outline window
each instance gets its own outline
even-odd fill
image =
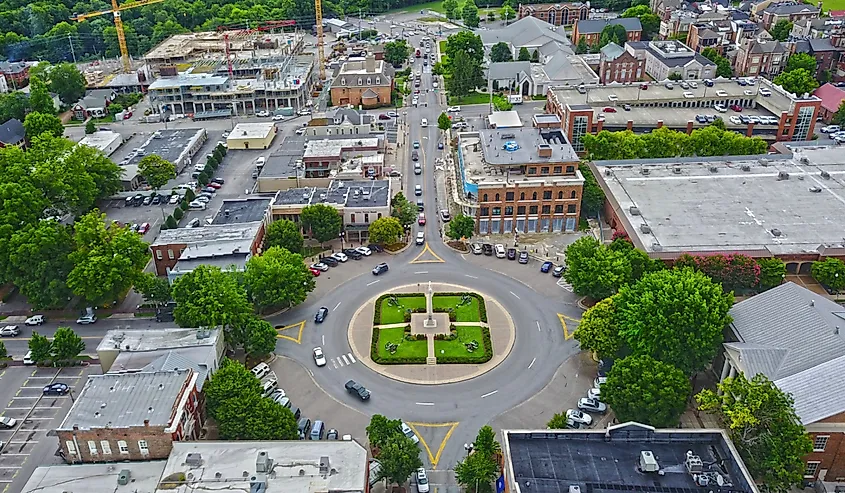
[[[512,216],[513,214],[513,206],[506,206],[505,209],[505,215],[508,216]]]
[[[492,210],[492,215],[495,216],[500,216],[501,214],[501,207],[493,207]]]
[[[506,192],[506,201],[513,201],[514,199],[514,192]]]
[[[501,194],[497,193],[495,195],[495,201],[500,201],[500,195]]]
[[[543,205],[542,208],[542,213],[545,214],[549,214],[551,209],[549,208],[552,206],[548,205]]]
[[[570,198],[573,199],[577,198],[577,192],[573,190],[573,191],[570,192]]]
[[[575,213],[576,211],[576,205],[574,204],[569,204],[567,207],[567,213]]]
[[[356,222],[355,215],[356,214],[351,214],[351,223],[355,223]]]
[[[570,165],[566,167],[566,172],[569,173],[574,173],[575,170],[574,166]]]
[[[68,452],[69,455],[76,455],[76,448],[74,443],[72,440],[68,440],[67,442],[66,440],[66,445]]]
[[[90,455],[94,456],[98,455],[98,451],[96,441],[90,440],[87,443],[89,450]]]
[[[344,78],[341,79],[341,84],[342,86],[346,86],[346,79]]]
[[[554,213],[563,213],[563,205],[555,205]]]
[[[138,442],[138,446],[141,454],[143,455],[147,455],[149,454],[149,450],[148,445],[146,440],[139,440]]]
[[[369,215],[370,214],[366,213],[364,215],[364,222],[368,224],[369,222]]]
[[[549,173],[550,168],[546,166],[545,167],[541,167],[541,174],[546,175],[550,174]]]
[[[376,84],[379,85],[381,84],[380,77],[377,77],[376,80]]]
[[[819,468],[820,462],[816,461],[808,462],[804,473],[804,478],[814,478]]]
[[[118,443],[118,447],[121,454],[128,455],[129,453],[127,442],[119,439]]]
[[[813,451],[818,452],[824,452],[828,441],[830,436],[815,436],[813,446]]]
[[[558,200],[563,199],[563,191],[559,191],[557,197]]]
[[[556,174],[561,174],[562,172],[562,166],[555,166],[553,169],[553,173]]]
[[[533,192],[532,195],[532,200],[537,200],[537,192]]]
[[[487,202],[488,200],[488,196],[485,192],[485,194],[483,194],[482,199],[483,202]]]
[[[367,80],[367,85],[372,85],[372,78],[368,77]]]
[[[537,168],[535,167],[531,167],[529,168],[528,169],[528,174],[531,175],[537,174]]]
[[[102,440],[100,443],[103,455],[111,455],[111,453],[110,442],[106,440]]]
[[[525,193],[523,192],[521,192],[520,196],[520,200],[525,200]]]
[[[534,205],[529,207],[529,214],[532,215],[536,215],[538,211],[538,206]]]
[[[489,216],[489,207],[481,207],[480,210],[480,215],[483,216]]]
[[[377,219],[381,219],[382,217],[382,213],[378,213],[377,218]]]
[[[526,207],[524,206],[518,206],[517,209],[517,214],[520,215],[524,215],[525,213]]]
[[[168,258],[170,259],[174,259],[174,255],[172,249],[168,249]]]
[[[357,83],[358,86],[362,86],[363,84],[362,78],[358,78]]]
[[[161,260],[163,257],[161,250],[156,249],[156,258],[159,260]]]
[[[543,198],[544,200],[548,200],[552,198],[552,191],[548,190],[543,192]]]

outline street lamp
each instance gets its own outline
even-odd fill
[[[465,443],[464,446],[467,456],[471,453],[474,447],[472,443]]]

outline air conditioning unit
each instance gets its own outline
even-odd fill
[[[638,463],[638,468],[643,472],[656,472],[660,469],[657,461],[654,455],[651,451],[641,451]]]
[[[770,231],[774,237],[778,237],[782,236],[782,231],[778,229],[774,228]]]
[[[641,169],[641,174],[644,175],[648,175],[650,174],[650,170],[649,169],[644,167],[644,168]]]
[[[784,171],[780,171],[778,174],[777,179],[778,181],[787,180],[789,179],[789,173]]]
[[[751,170],[750,165],[746,164],[744,164],[740,166],[741,170],[745,172],[749,172]]]
[[[681,167],[677,166],[673,168],[673,173],[676,174],[681,174],[682,172],[682,171]]]
[[[641,232],[644,234],[649,234],[652,232],[650,227],[646,224],[641,224],[640,227]]]
[[[801,163],[804,164],[809,164],[809,159],[806,157],[801,157],[800,160]]]
[[[641,214],[639,209],[635,206],[630,206],[629,209],[630,214],[635,216],[639,216]]]
[[[710,166],[709,169],[710,172],[713,173],[718,173],[718,167],[716,166]]]

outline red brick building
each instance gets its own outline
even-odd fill
[[[640,41],[642,37],[642,26],[638,18],[618,18],[610,20],[603,19],[589,20],[580,20],[575,23],[572,36],[572,43],[577,44],[583,37],[588,45],[593,45],[599,43],[602,30],[608,25],[621,25],[625,28],[627,36],[627,41]]]
[[[611,82],[629,83],[643,80],[645,76],[645,56],[637,56],[612,42],[601,49],[600,54],[600,61],[598,73],[601,84],[607,84]]]
[[[170,454],[173,442],[198,439],[204,421],[201,398],[197,388],[198,374],[190,369],[164,371],[91,375],[77,396],[70,411],[56,432],[62,456],[68,463],[80,463],[166,459]]]
[[[2,61],[0,64],[0,75],[4,76],[11,91],[23,88],[28,84],[29,74],[29,66],[22,62],[12,62]]]
[[[519,4],[518,17],[520,19],[531,16],[542,20],[556,26],[571,26],[577,21],[587,20],[589,13],[589,6],[585,3],[562,3],[558,4]]]
[[[820,111],[820,116],[824,122],[830,122],[833,115],[839,108],[842,102],[845,101],[845,90],[835,86],[833,84],[827,83],[814,91],[814,95],[822,100]]]

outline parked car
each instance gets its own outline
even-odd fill
[[[552,269],[553,265],[553,263],[549,261],[545,261],[541,266],[540,271],[543,273],[547,273]]]
[[[508,260],[516,260],[517,256],[517,253],[516,248],[511,247],[507,249],[507,253],[506,255]]]
[[[571,420],[589,426],[592,422],[592,417],[588,414],[576,409],[568,409],[566,413],[566,417]]]
[[[389,267],[387,263],[382,262],[382,263],[377,264],[372,270],[373,275],[379,275],[388,271]]]
[[[347,255],[347,257],[351,258],[354,260],[359,260],[364,256],[354,248],[348,248],[343,251],[343,253]]]
[[[603,112],[608,113],[615,113],[617,112],[616,108],[612,107],[605,107],[604,109],[603,107]]]
[[[311,268],[309,266],[309,270],[314,277],[319,277],[321,273],[321,271],[317,269]]]
[[[256,114],[257,117],[266,117],[270,116],[270,115],[269,111],[263,110],[259,111]]]
[[[326,366],[326,360],[321,347],[315,347],[313,350],[313,356],[315,363],[319,367]]]
[[[481,255],[482,253],[482,248],[480,244],[478,243],[472,243],[470,246],[471,252],[475,255]]]
[[[605,413],[607,410],[607,405],[604,403],[595,399],[585,398],[580,398],[578,402],[578,408],[583,411],[601,413]]]
[[[320,263],[326,264],[327,265],[331,267],[335,267],[339,265],[339,263],[337,259],[331,256],[327,256],[329,257],[324,257],[320,258]]]
[[[323,323],[326,318],[328,314],[328,308],[324,306],[318,310],[318,311],[315,316],[315,323]]]
[[[4,327],[0,328],[0,337],[15,337],[20,334],[20,330],[17,325],[9,325]]]
[[[348,380],[345,385],[347,392],[357,395],[362,401],[367,401],[370,397],[370,393],[365,387],[358,383],[353,380]]]
[[[70,389],[68,385],[64,383],[56,382],[51,384],[44,386],[42,391],[43,395],[64,395],[69,393]]]
[[[440,210],[440,217],[443,222],[448,222],[452,219],[448,210]]]
[[[76,321],[77,324],[84,325],[94,324],[97,320],[97,319],[96,315],[92,314],[87,314],[78,318]]]
[[[417,489],[418,493],[429,493],[430,489],[429,481],[427,477],[426,472],[424,468],[419,468],[416,472],[416,477]]]
[[[447,108],[447,112],[459,112],[461,111],[461,107],[459,106],[451,106]]]
[[[335,429],[329,429],[326,435],[326,440],[330,440],[334,441],[338,440],[339,432]]]
[[[602,375],[598,376],[594,379],[593,387],[597,388],[601,388],[602,385],[607,382],[607,376],[600,376]]]
[[[506,251],[503,245],[501,244],[496,244],[494,248],[495,248],[496,257],[499,258],[505,258],[506,256]]]
[[[823,133],[832,133],[839,132],[840,130],[840,126],[838,125],[830,125],[823,127],[820,131]]]
[[[270,372],[270,368],[267,364],[262,362],[257,365],[250,370],[255,377],[260,380]]]
[[[310,432],[311,428],[311,423],[310,419],[302,417],[299,420],[297,424],[299,436],[300,440],[304,440]]]
[[[181,201],[181,197],[179,194],[175,193],[170,196],[168,203],[172,205],[175,204],[179,203]]]
[[[142,205],[147,206],[152,204],[153,196],[151,195],[143,198]]]
[[[591,399],[600,400],[601,396],[601,392],[599,388],[593,388],[589,389],[587,396],[587,397]]]
[[[44,315],[33,315],[25,320],[24,324],[28,326],[32,326],[41,325],[46,321],[46,319]]]
[[[310,265],[310,268],[313,269],[324,272],[329,270],[329,266],[326,264],[321,262],[317,262]]]
[[[411,439],[415,444],[419,444],[419,438],[409,426],[403,421],[401,424],[401,429],[404,435]]]
[[[154,194],[152,198],[152,205],[157,205],[161,204],[162,198],[162,196],[157,194]]]
[[[368,244],[367,246],[372,252],[376,253],[380,253],[384,252],[384,248],[380,245],[376,244]]]
[[[742,112],[742,107],[736,104],[732,104],[731,106],[730,104],[730,109],[736,112]]]
[[[562,265],[558,265],[560,266],[555,267],[552,272],[553,277],[560,278],[565,271],[566,270],[566,266]]]
[[[369,256],[373,253],[372,252],[369,248],[364,246],[360,246],[355,249],[355,251],[365,256]]]
[[[387,114],[381,113],[383,114],[379,114],[378,119],[381,120],[390,120],[390,118]]]
[[[523,264],[527,264],[529,260],[529,256],[527,251],[524,250],[519,253],[518,263]]]
[[[150,223],[145,222],[140,225],[138,229],[138,233],[141,234],[145,234],[149,231],[151,227]]]
[[[17,419],[10,417],[6,416],[2,416],[1,418],[0,416],[0,425],[4,428],[10,429],[15,427],[18,423]]]
[[[35,362],[32,358],[32,351],[30,350],[24,355],[22,363],[27,366],[33,365],[36,363]]]
[[[488,256],[492,256],[493,254],[493,245],[488,243],[483,243],[482,246],[483,251],[484,255]]]
[[[333,258],[340,262],[346,262],[349,260],[348,259],[347,255],[342,252],[337,252],[333,254],[332,255]]]

